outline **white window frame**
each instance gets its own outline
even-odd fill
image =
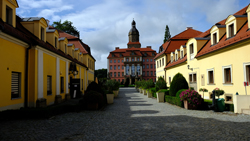
[[[250,62],[246,62],[244,63],[243,64],[244,77],[244,82],[247,82],[247,73],[246,66],[250,65]],[[249,83],[250,81],[250,80],[248,81]]]
[[[211,68],[206,70],[207,74],[207,85],[215,85],[215,77],[214,73],[215,75],[214,68]],[[213,71],[213,83],[209,83],[209,71]]]
[[[223,81],[223,85],[233,85],[233,80],[232,73],[233,69],[232,71],[232,65],[228,65],[226,66],[222,66],[222,75],[223,79],[222,77]],[[231,75],[230,73],[231,77],[231,83],[225,83],[225,75],[224,70],[228,68],[230,68],[230,71]]]

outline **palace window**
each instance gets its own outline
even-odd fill
[[[118,63],[120,63],[120,60],[118,58]]]
[[[143,69],[145,69],[145,65],[143,65]]]
[[[140,61],[140,58],[137,58],[137,61]]]
[[[61,84],[61,88],[60,93],[64,93],[64,77],[60,77],[61,82],[60,80]]]
[[[148,70],[149,66],[147,63],[147,68]]]
[[[153,71],[151,71],[151,76],[153,76]]]
[[[129,58],[126,58],[127,63],[129,60]]]
[[[153,59],[150,59],[150,62],[153,62]]]
[[[246,81],[250,83],[250,63],[244,63],[244,65],[245,71],[244,69],[245,81]]]
[[[49,76],[48,74],[47,79],[47,95],[52,95],[52,76]]]
[[[145,59],[143,59],[143,62],[145,62]]]
[[[110,70],[112,70],[112,66],[110,66]]]
[[[132,58],[132,61],[134,61],[134,58]]]
[[[120,70],[120,65],[118,65],[118,70]]]
[[[116,66],[114,66],[114,70],[116,70]]]
[[[11,79],[11,96],[12,100],[14,98],[20,98],[21,96],[21,90],[20,92],[21,84],[21,73],[17,72],[12,72]]]
[[[118,77],[120,77],[120,72],[118,72]]]
[[[124,68],[124,66],[122,66],[122,71]]]
[[[147,76],[149,76],[149,71],[147,71]]]
[[[116,77],[116,72],[114,72],[114,77]]]
[[[114,63],[116,63],[116,60],[114,58]]]
[[[196,73],[192,73],[194,74],[189,74],[189,82],[192,83],[196,83],[196,78],[197,80],[196,75]]]
[[[149,62],[149,59],[147,59],[147,62]]]
[[[181,51],[181,60],[183,57],[183,51]]]
[[[153,68],[153,64],[151,64],[150,66],[151,70]]]
[[[122,76],[124,76],[124,72],[122,72]]]
[[[7,23],[11,25],[12,25],[12,20],[13,16],[12,18],[13,12],[13,11],[10,7],[6,6],[6,23]]]
[[[175,59],[176,62],[178,59],[178,54],[174,55],[176,56]]]

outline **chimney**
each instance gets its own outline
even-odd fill
[[[50,22],[47,18],[46,21],[48,26],[45,28],[48,29],[49,28],[49,24]]]
[[[191,29],[193,29],[193,27],[186,27],[186,30]]]
[[[147,46],[147,48],[151,48],[151,46]]]
[[[119,49],[119,47],[115,47],[115,50]]]

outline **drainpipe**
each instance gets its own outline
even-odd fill
[[[31,44],[30,44],[26,51],[26,59],[25,74],[25,90],[24,103],[24,107],[27,108],[28,106],[28,73],[29,61],[28,63],[29,59],[29,51],[31,48]]]

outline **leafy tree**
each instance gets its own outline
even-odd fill
[[[189,89],[188,83],[187,82],[185,78],[181,73],[177,73],[174,77],[172,81],[170,86],[170,90],[169,92],[170,96],[176,96],[176,94],[179,90],[184,89]]]
[[[69,34],[79,37],[79,31],[76,29],[77,28],[72,25],[73,24],[72,22],[67,20],[62,23],[61,20],[58,22],[53,22],[52,26]]]
[[[99,81],[100,78],[107,78],[107,69],[97,69],[99,70],[95,70],[94,73],[95,77],[97,77]]]
[[[170,37],[171,39],[171,37],[168,25],[166,25],[165,32],[164,40],[163,43],[165,43]]]

